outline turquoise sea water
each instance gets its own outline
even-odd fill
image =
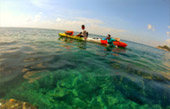
[[[0,99],[9,99],[11,98],[28,102],[42,109],[126,109],[170,109],[170,53],[165,51],[148,46],[132,42],[125,41],[128,45],[126,49],[117,48],[107,51],[105,47],[99,44],[84,42],[72,39],[63,38],[58,36],[58,32],[64,32],[60,30],[40,29],[14,28],[0,28]],[[99,37],[101,36],[89,34],[89,37]]]

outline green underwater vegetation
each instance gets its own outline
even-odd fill
[[[52,109],[56,108],[63,109],[63,108],[68,109],[78,108],[87,109],[85,108],[101,109],[126,108],[133,109],[140,108],[144,109],[145,108],[160,109],[163,107],[158,103],[165,102],[169,99],[166,96],[166,92],[163,92],[156,96],[153,91],[153,89],[144,89],[144,85],[147,85],[148,80],[142,81],[140,85],[137,85],[127,78],[117,75],[109,76],[112,74],[107,75],[106,71],[104,75],[100,74],[103,72],[87,72],[87,70],[82,70],[80,67],[80,70],[76,69],[77,70],[68,69],[60,70],[52,72],[43,72],[46,76],[39,79],[31,83],[27,82],[22,83],[22,85],[9,93],[5,98],[14,98],[19,100],[21,99],[39,107],[40,108],[48,108]],[[152,100],[151,97],[159,98],[161,100]],[[142,87],[139,86],[142,85]]]

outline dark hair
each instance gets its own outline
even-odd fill
[[[82,27],[85,27],[85,25],[82,25]]]
[[[110,36],[112,35],[108,34],[109,37],[112,37]]]

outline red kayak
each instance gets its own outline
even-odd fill
[[[119,41],[113,41],[113,44],[118,46],[119,47],[123,47],[124,48],[128,45],[126,43]],[[108,44],[107,41],[108,40],[101,40],[101,44]]]

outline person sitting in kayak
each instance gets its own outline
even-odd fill
[[[109,33],[106,39],[108,44],[108,46],[112,47],[116,47],[113,43],[113,41],[118,41],[112,38],[111,39],[111,35]]]
[[[88,35],[88,33],[85,29],[85,25],[82,25],[82,32],[81,32],[76,36],[80,37],[84,37],[85,41],[87,39]]]

